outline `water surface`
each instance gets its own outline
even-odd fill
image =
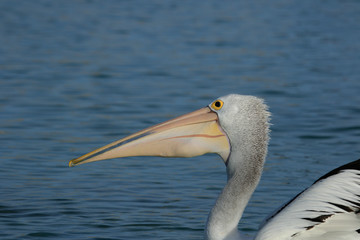
[[[202,107],[218,97],[230,93],[250,94],[265,98],[272,113],[272,129],[269,153],[262,180],[245,213],[239,228],[250,236],[254,235],[258,226],[266,215],[331,169],[360,157],[360,56],[360,3],[356,1],[224,1],[44,1],[15,1],[5,0],[0,3],[0,172],[0,239],[202,239],[207,214],[226,181],[225,168],[219,157],[210,155],[189,159],[169,159],[137,157],[93,163],[70,169],[67,165],[69,160],[140,129]]]

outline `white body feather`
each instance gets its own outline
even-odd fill
[[[319,239],[336,240],[342,239],[351,240],[360,239],[360,235],[357,231],[360,227],[360,217],[359,212],[360,199],[359,195],[360,191],[360,170],[347,169],[323,179],[317,182],[294,199],[284,208],[275,215],[270,218],[257,234],[256,240],[270,240],[275,238],[279,240],[306,240]]]

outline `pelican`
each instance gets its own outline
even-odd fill
[[[206,107],[143,130],[70,161],[70,166],[107,159],[136,156],[187,157],[192,157],[214,152],[220,156],[226,165],[227,183],[218,197],[214,206],[209,213],[205,230],[205,240],[230,240],[241,239],[238,229],[238,224],[245,208],[260,179],[266,157],[269,138],[269,122],[270,114],[267,106],[262,99],[252,96],[232,94],[217,99]],[[280,208],[272,215],[266,219],[255,237],[256,240],[360,240],[360,159],[335,169],[321,177],[312,185]]]

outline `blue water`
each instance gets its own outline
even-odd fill
[[[68,160],[148,126],[203,107],[216,98],[229,93],[251,94],[265,98],[272,112],[272,129],[269,153],[262,180],[245,213],[239,228],[252,237],[262,219],[275,208],[331,169],[360,157],[360,2],[334,0],[312,1],[216,1],[144,1],[49,1],[43,0],[25,1],[1,0],[0,6],[0,239],[202,239],[207,214],[226,181],[225,168],[219,157],[210,155],[189,159],[165,159],[153,157],[138,157],[98,162],[68,169]]]

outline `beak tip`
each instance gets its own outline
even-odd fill
[[[70,161],[69,162],[69,167],[74,167],[76,165],[72,162],[74,161],[72,160]]]

